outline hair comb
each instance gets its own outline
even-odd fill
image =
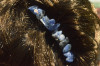
[[[52,32],[52,37],[56,38],[55,39],[55,40],[59,41],[59,46],[63,48],[62,50],[63,54],[66,58],[66,61],[69,62],[73,62],[74,60],[74,56],[72,52],[70,51],[71,49],[71,44],[68,44],[69,40],[67,36],[66,38],[64,34],[63,35],[61,29],[59,32],[58,29],[60,26],[60,24],[58,23],[54,23],[56,22],[55,19],[49,19],[48,16],[45,16],[45,11],[40,8],[37,7],[39,6],[32,6],[28,8],[35,16],[36,14],[36,18],[41,21],[46,28],[50,31]]]

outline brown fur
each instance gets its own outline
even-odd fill
[[[1,0],[0,3],[0,48],[0,66],[63,66],[67,65],[72,66],[89,66],[96,65],[96,55],[97,55],[95,46],[97,46],[97,44],[94,38],[95,38],[96,23],[97,24],[99,24],[99,20],[95,13],[92,10],[92,8],[90,2],[86,0],[44,0],[36,0],[38,1],[30,0]],[[67,37],[68,35],[71,45],[72,43],[72,50],[71,50],[74,54],[75,55],[75,59],[73,63],[69,63],[71,64],[65,62],[65,59],[62,54],[57,42],[51,37],[50,33],[36,18],[29,10],[28,12],[28,7],[32,5],[37,5],[41,8],[45,10],[47,15],[51,18],[55,18],[57,22],[60,22],[61,26],[60,28]]]

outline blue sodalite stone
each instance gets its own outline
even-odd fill
[[[38,14],[33,11],[39,7],[36,6],[32,6],[28,8],[33,14],[37,15]]]
[[[44,16],[44,11],[42,9],[38,9],[38,14],[36,15],[37,19],[42,19]]]
[[[62,33],[62,31],[57,31],[53,34],[52,35],[53,37],[60,41],[62,41],[66,38],[65,37]]]
[[[54,31],[58,30],[58,27],[61,25],[58,23],[50,26],[49,25],[49,29],[47,30]]]
[[[47,28],[49,31],[56,31],[60,25],[61,24],[55,24],[53,25],[48,25]]]
[[[70,52],[66,52],[68,53],[64,53],[65,58],[66,56],[66,61],[69,62],[73,62],[74,58],[74,55]]]
[[[68,45],[69,40],[67,36],[64,40],[59,43],[59,46],[62,48],[64,48],[67,43]]]
[[[49,18],[46,16],[45,16],[42,18],[43,22],[42,22],[45,26],[49,26]]]
[[[57,39],[59,38],[59,37],[62,33],[62,31],[57,31],[51,35],[53,36],[53,37]]]
[[[35,16],[36,14],[37,19],[41,19],[44,15],[44,11],[36,6],[32,6],[28,8]],[[36,9],[37,9],[38,13],[33,11]]]
[[[52,35],[55,37],[60,37],[58,36],[62,34],[62,31],[57,31]]]
[[[52,26],[53,25],[55,24],[55,20],[54,19],[50,19],[49,22]]]
[[[48,30],[53,31],[57,30],[60,25],[59,23],[55,24],[55,20],[54,19],[49,20],[49,18],[47,16],[44,16],[44,11],[36,6],[32,6],[28,8],[34,15],[36,15],[37,19],[41,19],[42,22]],[[34,11],[35,9],[37,9],[37,12]],[[38,13],[37,13],[38,12]]]
[[[65,53],[71,50],[71,44],[67,44],[63,49],[63,53]]]
[[[62,34],[61,34],[58,39],[60,40],[58,41],[63,41],[65,38],[66,37]]]

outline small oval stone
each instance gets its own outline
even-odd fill
[[[65,53],[71,50],[71,44],[67,44],[63,49],[63,53]]]

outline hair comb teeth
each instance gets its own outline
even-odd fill
[[[68,44],[69,40],[67,36],[66,38],[63,33],[62,35],[62,31],[58,31],[58,29],[60,26],[60,25],[58,22],[56,25],[55,20],[56,19],[49,19],[48,16],[45,16],[44,12],[45,14],[44,10],[41,9],[36,6],[32,6],[28,8],[35,16],[36,14],[37,19],[40,20],[49,31],[52,31],[52,37],[54,37],[57,41],[61,42],[59,44],[59,46],[63,48],[62,53],[63,51],[63,55],[66,57],[66,61],[69,62],[73,62],[74,60],[74,56],[72,52],[70,52],[71,48],[71,44]]]

